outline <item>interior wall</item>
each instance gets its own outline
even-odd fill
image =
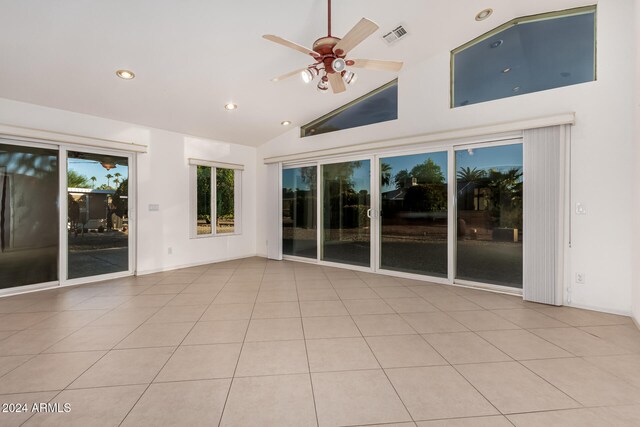
[[[576,124],[572,129],[571,204],[581,203],[587,206],[587,214],[578,216],[572,210],[571,217],[572,244],[567,267],[569,280],[567,286],[571,296],[570,305],[626,314],[631,314],[632,240],[633,205],[631,194],[633,157],[633,92],[629,87],[636,77],[630,63],[630,52],[634,51],[637,38],[633,37],[633,0],[623,0],[614,2],[600,2],[598,7],[597,52],[598,80],[593,82],[452,109],[449,108],[449,51],[457,46],[443,46],[441,52],[415,67],[403,70],[399,77],[399,120],[300,139],[297,127],[258,148],[258,206],[266,206],[266,168],[263,164],[263,158],[361,143],[546,116],[571,112],[576,112]],[[258,218],[257,253],[266,254],[266,229],[265,216]],[[577,271],[585,274],[586,284],[574,284]],[[366,79],[369,72],[361,69],[359,79]]]
[[[636,43],[635,48],[635,91],[634,106],[633,110],[635,115],[634,156],[633,157],[634,173],[632,192],[633,190],[633,211],[636,215],[633,215],[634,224],[633,229],[633,283],[632,296],[633,310],[633,314],[636,324],[640,326],[640,261],[640,220],[640,192],[640,77],[640,44]],[[635,20],[635,35],[634,40],[640,40],[640,2],[636,1],[633,15]]]
[[[106,139],[128,141],[148,145],[148,153],[137,154],[137,199],[136,210],[138,230],[137,253],[137,272],[144,273],[171,269],[180,267],[255,255],[256,185],[255,165],[256,155],[255,148],[194,137],[158,129],[14,101],[0,98],[0,123],[4,124]],[[242,235],[190,239],[189,182],[189,170],[188,161],[190,157],[245,165],[242,178]],[[159,211],[149,211],[149,204],[159,204]]]

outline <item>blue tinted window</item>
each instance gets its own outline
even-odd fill
[[[479,38],[457,49],[452,52],[452,107],[456,107],[587,82],[595,80],[595,31],[596,11],[595,7],[587,7],[563,12],[540,15],[514,20]]]
[[[397,80],[395,80],[346,105],[308,124],[301,127],[301,136],[305,137],[382,122],[398,119],[398,101]]]

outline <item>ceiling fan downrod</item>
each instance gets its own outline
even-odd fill
[[[328,0],[328,37],[331,37],[331,0]]]

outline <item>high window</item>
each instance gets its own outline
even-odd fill
[[[309,123],[301,127],[301,137],[305,137],[373,124],[398,119],[398,80],[396,79],[357,99]]]
[[[596,80],[596,6],[579,8],[519,18],[508,22],[452,51],[451,56],[451,108],[588,82]]]

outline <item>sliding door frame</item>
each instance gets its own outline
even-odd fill
[[[522,288],[517,288],[506,286],[468,280],[460,279],[456,278],[457,273],[456,269],[457,263],[457,248],[458,244],[457,235],[457,219],[458,207],[457,203],[458,199],[456,192],[457,186],[457,179],[455,171],[457,167],[455,160],[455,156],[456,152],[471,149],[478,149],[523,144],[523,136],[496,141],[473,143],[454,145],[450,148],[451,151],[450,160],[453,164],[453,181],[454,185],[449,185],[450,192],[453,191],[454,203],[453,208],[449,212],[452,221],[453,243],[449,245],[449,250],[453,252],[450,261],[452,264],[449,271],[451,284],[459,286],[488,290],[498,292],[518,295],[522,295]],[[527,230],[523,226],[523,241],[526,237]],[[522,268],[524,272],[524,264],[525,256],[523,247],[523,263]],[[523,152],[523,166],[525,161]],[[523,223],[525,222],[523,211]]]
[[[373,273],[389,276],[477,289],[509,294],[521,295],[523,289],[466,280],[456,279],[457,251],[457,212],[458,198],[456,192],[457,184],[455,153],[470,148],[476,149],[519,144],[523,143],[523,132],[513,132],[507,135],[501,134],[493,137],[465,138],[437,143],[417,144],[411,147],[390,147],[377,150],[369,150],[360,154],[336,155],[282,163],[282,170],[292,168],[317,166],[317,225],[316,229],[317,247],[317,255],[315,259],[282,254],[282,259],[287,260]],[[447,204],[448,208],[447,221],[447,277],[441,277],[387,270],[381,267],[381,220],[380,211],[381,207],[380,192],[380,160],[385,158],[419,154],[429,154],[447,152]],[[331,164],[359,160],[370,160],[371,207],[370,230],[371,234],[370,245],[371,266],[365,267],[322,260],[323,206],[324,189],[322,165]],[[523,226],[523,238],[526,238],[526,230]],[[282,189],[279,190],[281,204],[282,202]],[[526,160],[523,156],[523,165]]]
[[[0,143],[17,146],[47,149],[57,151],[59,180],[58,193],[58,219],[57,224],[59,231],[58,254],[58,280],[22,286],[0,289],[0,296],[20,294],[34,291],[59,287],[72,286],[131,276],[136,273],[137,235],[137,177],[136,173],[137,153],[128,151],[102,148],[88,145],[74,144],[68,144],[52,141],[34,140],[27,138],[9,136],[0,138]],[[128,189],[128,216],[129,220],[128,229],[128,267],[126,271],[72,279],[67,279],[68,269],[68,234],[67,225],[68,219],[67,188],[68,152],[73,151],[126,157],[128,161],[128,179],[131,184]]]
[[[65,216],[60,215],[60,225],[61,229],[60,240],[60,280],[61,286],[71,286],[125,277],[133,276],[136,270],[137,236],[137,212],[135,208],[137,201],[136,186],[136,163],[137,153],[91,147],[61,144],[60,149],[60,163],[65,167],[60,169],[60,213],[64,207]],[[102,155],[110,155],[120,157],[126,157],[128,161],[128,180],[135,185],[128,186],[128,269],[124,271],[91,276],[68,279],[68,237],[67,222],[68,218],[66,201],[67,187],[68,151],[81,152]],[[63,202],[62,194],[66,195]]]

